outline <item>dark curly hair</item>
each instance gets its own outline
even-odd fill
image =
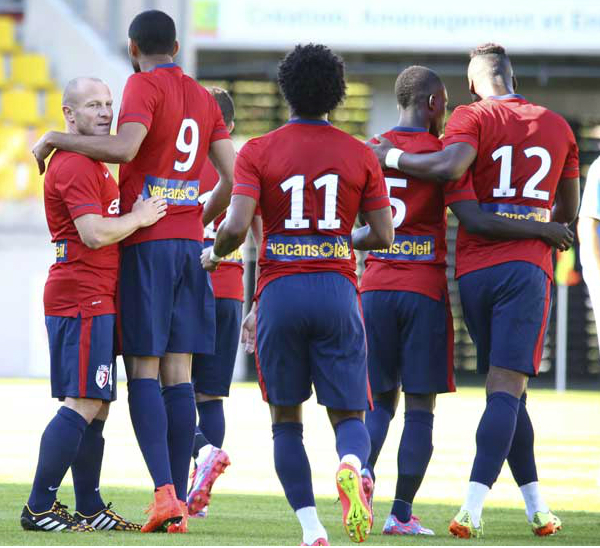
[[[482,61],[487,68],[488,75],[493,78],[500,77],[506,82],[509,82],[512,75],[512,69],[510,60],[506,52],[505,48],[498,44],[494,43],[486,43],[475,48],[470,54],[471,61],[479,62]]]
[[[282,93],[295,114],[299,116],[320,116],[334,110],[343,100],[345,96],[346,86],[344,78],[344,62],[326,46],[312,43],[307,45],[298,45],[279,63],[277,80]]]
[[[411,105],[417,105],[428,100],[429,96],[435,93],[443,85],[441,80],[435,72],[424,66],[415,65],[407,68],[399,74],[395,84],[395,92],[398,104],[402,107],[406,108]]]
[[[212,87],[207,87],[208,91],[212,94],[220,108],[223,116],[224,122],[228,127],[234,119],[235,113],[235,109],[233,100],[227,91],[218,87],[214,86]]]

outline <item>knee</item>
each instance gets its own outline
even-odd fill
[[[220,400],[224,399],[220,396],[218,396],[208,395],[200,392],[196,392],[195,395],[195,399],[197,403],[202,403],[215,400]]]
[[[335,428],[337,424],[345,420],[354,418],[364,422],[364,418],[365,414],[364,411],[355,411],[339,410],[328,408],[328,414],[330,419],[331,425]]]
[[[435,408],[436,398],[436,394],[405,394],[405,411],[423,411],[433,413]]]
[[[302,423],[302,413],[301,406],[276,406],[272,405],[270,407],[272,422],[273,424],[289,422]]]
[[[98,399],[82,398],[66,398],[64,405],[76,412],[84,418],[88,424],[94,420],[100,411],[104,402]]]

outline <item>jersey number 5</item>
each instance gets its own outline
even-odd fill
[[[285,229],[305,229],[309,228],[309,220],[303,218],[304,208],[304,196],[305,176],[301,175],[296,175],[279,184],[284,193],[291,190],[291,199],[290,218],[285,220]],[[319,189],[325,185],[324,217],[318,221],[318,229],[322,230],[327,229],[339,229],[341,224],[341,220],[336,218],[337,201],[338,175],[332,174],[326,174],[313,181],[315,188]]]
[[[407,188],[407,179],[397,178],[385,177],[385,181],[388,191],[390,203],[394,211],[393,222],[393,228],[396,229],[403,223],[406,215],[406,205],[404,201],[399,198],[391,196],[392,188]]]
[[[196,158],[199,144],[199,128],[197,123],[194,119],[186,118],[182,122],[176,142],[176,147],[179,152],[189,155],[184,162],[175,161],[174,166],[174,171],[183,172],[189,171],[192,167]],[[186,139],[186,133],[189,128],[189,139]]]
[[[525,149],[523,152],[528,159],[535,155],[541,159],[541,163],[539,168],[529,179],[525,184],[523,190],[523,197],[548,201],[550,192],[537,189],[537,185],[546,177],[551,167],[551,157],[548,151],[544,148],[535,146]],[[500,170],[500,177],[499,186],[493,189],[493,198],[506,197],[514,197],[516,194],[516,189],[511,187],[511,181],[513,145],[505,145],[495,150],[492,154],[492,159],[495,161],[501,159]]]

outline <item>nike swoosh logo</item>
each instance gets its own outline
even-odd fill
[[[58,487],[48,487],[48,490],[51,491],[56,491],[60,488]]]
[[[94,489],[95,492],[99,492],[100,488],[98,487]]]

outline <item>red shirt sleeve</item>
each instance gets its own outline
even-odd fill
[[[567,127],[567,133],[569,140],[569,150],[565,162],[561,176],[561,178],[575,178],[579,177],[579,152],[575,137],[570,127],[565,123]]]
[[[137,73],[130,76],[124,89],[118,122],[118,127],[125,123],[132,122],[137,122],[143,124],[149,131],[152,124],[155,109],[158,103],[158,97],[159,91],[146,75],[142,73]]]
[[[445,205],[447,206],[457,202],[471,200],[478,200],[477,196],[474,190],[472,182],[472,172],[469,168],[460,180],[454,182],[450,181],[444,184],[444,191]]]
[[[261,193],[261,180],[259,171],[257,165],[259,146],[256,141],[251,140],[244,145],[236,157],[234,172],[234,182],[232,195],[244,195],[252,198],[259,202]]]
[[[361,199],[360,210],[364,212],[385,208],[390,206],[388,192],[383,173],[376,156],[372,150],[367,148],[366,151],[365,163],[367,178]]]
[[[102,201],[100,187],[95,166],[91,165],[92,161],[83,157],[73,157],[66,160],[59,168],[56,174],[55,187],[66,205],[73,220],[85,214],[95,214],[102,215]]]
[[[213,94],[208,93],[209,100],[211,103],[211,108],[214,115],[215,123],[211,135],[209,143],[219,140],[224,139],[229,139],[230,137],[228,130],[223,119],[222,112],[216,100],[212,95]]]
[[[443,142],[444,147],[448,146],[455,143],[462,142],[469,144],[478,150],[480,133],[479,122],[476,113],[472,107],[463,105],[456,108],[448,120],[445,127],[445,132]]]

